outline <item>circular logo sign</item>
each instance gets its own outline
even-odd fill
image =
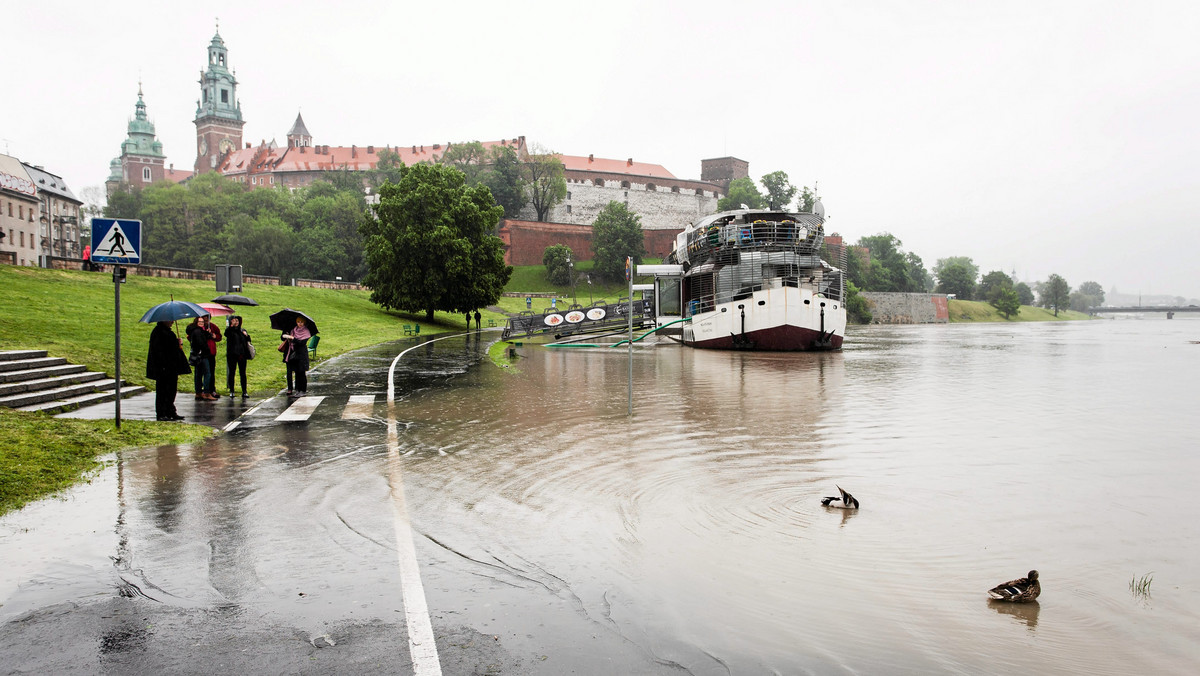
[[[583,321],[585,317],[584,313],[580,311],[576,310],[570,312],[566,314],[565,318],[567,322],[572,323],[578,323]]]
[[[562,323],[563,319],[562,315],[558,314],[551,314],[544,317],[544,323],[549,326],[556,326]]]
[[[594,321],[602,319],[606,316],[606,312],[604,308],[590,308],[586,314],[587,318]]]

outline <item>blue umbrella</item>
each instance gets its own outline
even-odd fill
[[[151,307],[142,317],[139,322],[152,323],[163,321],[172,321],[189,318],[210,315],[208,311],[194,303],[177,300],[173,300]]]

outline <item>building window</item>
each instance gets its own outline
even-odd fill
[[[566,210],[567,214],[571,214],[572,212],[572,205],[566,205]]]
[[[144,182],[151,182],[151,169],[148,167],[143,167],[142,178]]]
[[[22,220],[25,218],[23,205],[18,205],[18,219]]]
[[[655,184],[650,183],[646,185],[646,190],[652,192],[656,192],[657,190]]]
[[[604,183],[603,179],[597,178],[595,179],[594,180],[594,185],[598,187],[603,187]]]
[[[8,214],[10,218],[13,216],[13,211],[12,207],[13,205],[11,201],[9,201],[8,204]]]
[[[621,183],[621,187],[625,189],[627,189],[631,186],[629,181],[622,181]]]
[[[566,195],[566,199],[569,200],[572,198],[572,194],[569,190]]]
[[[228,103],[228,90],[221,89],[221,103]]]
[[[270,184],[273,185],[274,183],[274,178],[272,175],[269,179]]]

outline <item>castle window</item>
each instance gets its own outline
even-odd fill
[[[221,102],[224,103],[228,103],[228,90],[222,89],[221,92]]]
[[[630,182],[626,180],[621,182],[621,187],[627,190],[630,186]]]
[[[646,187],[646,190],[651,192],[655,192],[658,190],[657,189],[655,185],[656,184],[648,183]]]
[[[603,187],[604,183],[603,179],[597,178],[595,179],[594,180],[594,185],[599,187]]]
[[[679,194],[680,190],[678,186],[672,186],[671,191],[673,193]]]
[[[572,194],[569,190],[566,195],[566,199],[569,200],[572,198]]]
[[[142,174],[143,174],[142,178],[144,182],[151,182],[151,169],[148,167],[144,167]]]
[[[571,205],[567,205],[566,208],[567,214],[571,214],[572,212],[572,207]]]
[[[18,205],[18,219],[24,220],[23,219],[25,218],[23,205]]]
[[[202,93],[203,103],[207,104],[208,100],[208,93],[207,89],[206,89],[202,91]]]

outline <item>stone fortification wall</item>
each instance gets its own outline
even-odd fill
[[[292,279],[293,286],[297,287],[314,288],[345,290],[364,290],[365,288],[360,283],[332,280]]]
[[[653,177],[631,177],[620,174],[601,174],[597,172],[578,172],[566,171],[568,198],[551,209],[547,219],[552,222],[591,225],[602,209],[611,201],[621,202],[640,217],[643,230],[680,230],[700,217],[716,212],[720,186],[704,182],[664,178],[656,181]],[[520,214],[522,220],[535,220],[536,213],[528,204]]]
[[[906,324],[947,323],[949,319],[947,296],[942,294],[904,293],[892,292],[860,292],[861,296],[866,299],[873,317],[872,324]]]
[[[178,279],[186,279],[212,281],[216,279],[215,271],[144,265],[125,266],[128,275]],[[84,259],[48,256],[49,268],[64,270],[86,270]],[[280,285],[280,277],[249,274],[243,273],[242,278],[243,284]],[[111,265],[98,265],[100,271],[111,272]]]

